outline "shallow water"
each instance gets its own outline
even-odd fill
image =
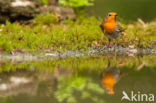
[[[132,90],[136,95],[147,94],[147,98],[151,94],[156,95],[156,84],[155,80],[156,76],[156,55],[145,55],[127,54],[123,55],[117,54],[111,53],[113,54],[94,54],[87,56],[74,57],[58,58],[51,58],[35,60],[24,61],[8,60],[0,60],[0,103],[88,103],[120,103],[123,95],[122,92],[125,91],[130,97]],[[128,100],[123,100],[124,103],[128,103]],[[145,103],[145,98],[143,98]]]

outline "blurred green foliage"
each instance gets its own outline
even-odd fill
[[[99,103],[103,103],[104,101],[103,99],[99,98],[95,95],[92,95],[92,92],[95,92],[95,94],[102,95],[104,95],[104,89],[95,82],[94,84],[94,81],[90,79],[92,78],[85,77],[85,79],[82,75],[82,77],[71,76],[70,79],[63,77],[59,77],[58,82],[57,91],[55,92],[55,96],[60,103],[65,102],[63,101],[67,101],[67,103],[79,103],[76,101],[78,101],[74,96],[74,92],[80,92],[81,96],[81,100],[90,98],[90,101],[93,101]],[[94,99],[96,97],[97,98],[96,100]],[[92,98],[93,96],[94,98]]]
[[[73,8],[77,16],[78,17],[84,15],[84,9],[85,7],[94,5],[93,1],[95,0],[59,0],[59,4],[67,7]]]
[[[48,4],[48,1],[46,0],[40,0],[41,4],[46,5]]]
[[[64,6],[74,8],[85,7],[90,6],[94,4],[93,1],[95,0],[59,0],[59,4]]]

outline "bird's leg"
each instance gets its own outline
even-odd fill
[[[111,44],[110,45],[111,41],[111,39],[107,39],[109,40],[108,45],[109,48]]]
[[[111,46],[110,42],[111,44],[111,39],[108,39],[108,42],[106,42],[106,47],[108,48],[112,47]]]

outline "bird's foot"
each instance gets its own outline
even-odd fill
[[[112,48],[113,46],[114,45],[108,42],[106,42],[105,46],[108,48]]]

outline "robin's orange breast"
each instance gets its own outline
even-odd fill
[[[116,22],[110,22],[112,23],[107,22],[105,23],[103,23],[102,26],[104,28],[104,32],[108,34],[112,34],[114,32],[116,24],[114,23]]]

